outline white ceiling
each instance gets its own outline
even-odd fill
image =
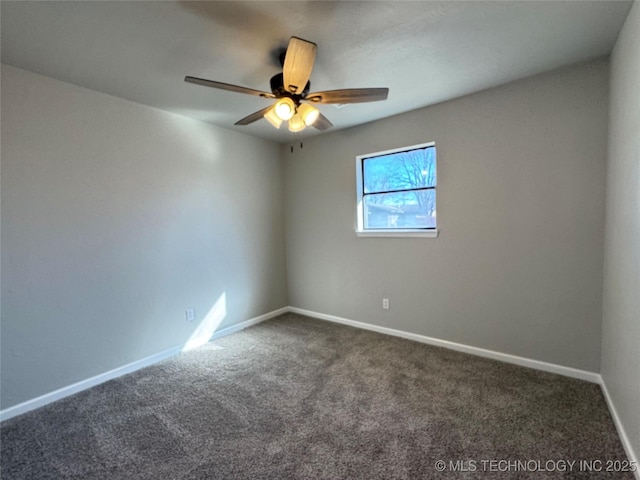
[[[281,70],[272,53],[285,46],[292,34],[318,43],[318,52],[311,80],[313,91],[345,88],[390,87],[388,101],[337,107],[327,104],[319,108],[334,124],[332,131],[408,111],[545,71],[609,54],[632,3],[628,2],[600,1],[346,2],[342,1],[302,2],[85,1],[0,2],[1,13],[2,62],[88,88],[283,143],[296,139],[284,126],[279,131],[263,120],[242,128],[233,126],[235,121],[268,105],[270,100],[184,83],[185,74],[269,91],[269,78]],[[311,127],[302,133],[306,137],[320,133]]]

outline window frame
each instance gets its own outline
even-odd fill
[[[436,218],[436,228],[412,228],[364,229],[364,205],[363,201],[365,196],[364,191],[364,161],[369,158],[383,156],[391,154],[405,152],[433,147],[435,148],[435,141],[430,142],[371,153],[356,156],[356,221],[355,230],[358,237],[419,237],[436,238],[439,232],[437,225],[437,216]],[[428,187],[436,192],[436,203],[437,201],[437,151],[436,153],[436,181],[434,187]]]

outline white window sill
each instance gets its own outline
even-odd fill
[[[359,237],[419,237],[436,238],[438,235],[438,229],[431,230],[417,229],[406,229],[402,230],[398,229],[393,230],[364,230],[356,231],[356,235]]]

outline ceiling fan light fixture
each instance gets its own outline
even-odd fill
[[[288,97],[284,97],[279,100],[275,103],[274,108],[275,113],[281,120],[285,121],[290,119],[294,116],[296,108],[294,101]]]
[[[264,118],[271,123],[278,130],[283,122],[283,120],[275,113],[275,108],[271,108],[264,114]]]
[[[288,123],[288,127],[289,131],[294,132],[299,132],[305,129],[306,125],[303,119],[301,114],[298,112],[292,117],[291,118]]]
[[[302,118],[306,126],[312,126],[319,117],[320,111],[314,107],[306,103],[299,106],[298,111]]]
[[[310,77],[315,61],[317,47],[315,43],[296,37],[291,37],[284,53],[280,57],[283,72],[273,76],[270,81],[271,92],[263,91],[236,85],[190,76],[184,77],[186,82],[208,87],[264,98],[274,99],[273,103],[237,121],[234,125],[247,126],[265,117],[276,129],[280,128],[283,122],[287,121],[291,132],[300,132],[307,126],[313,126],[316,130],[324,131],[334,125],[318,110],[306,102],[343,106],[347,104],[387,100],[389,88],[364,88],[331,90],[310,93]]]

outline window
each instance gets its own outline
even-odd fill
[[[436,223],[436,149],[434,142],[358,156],[356,160],[357,194],[357,233],[361,236],[437,236]]]

